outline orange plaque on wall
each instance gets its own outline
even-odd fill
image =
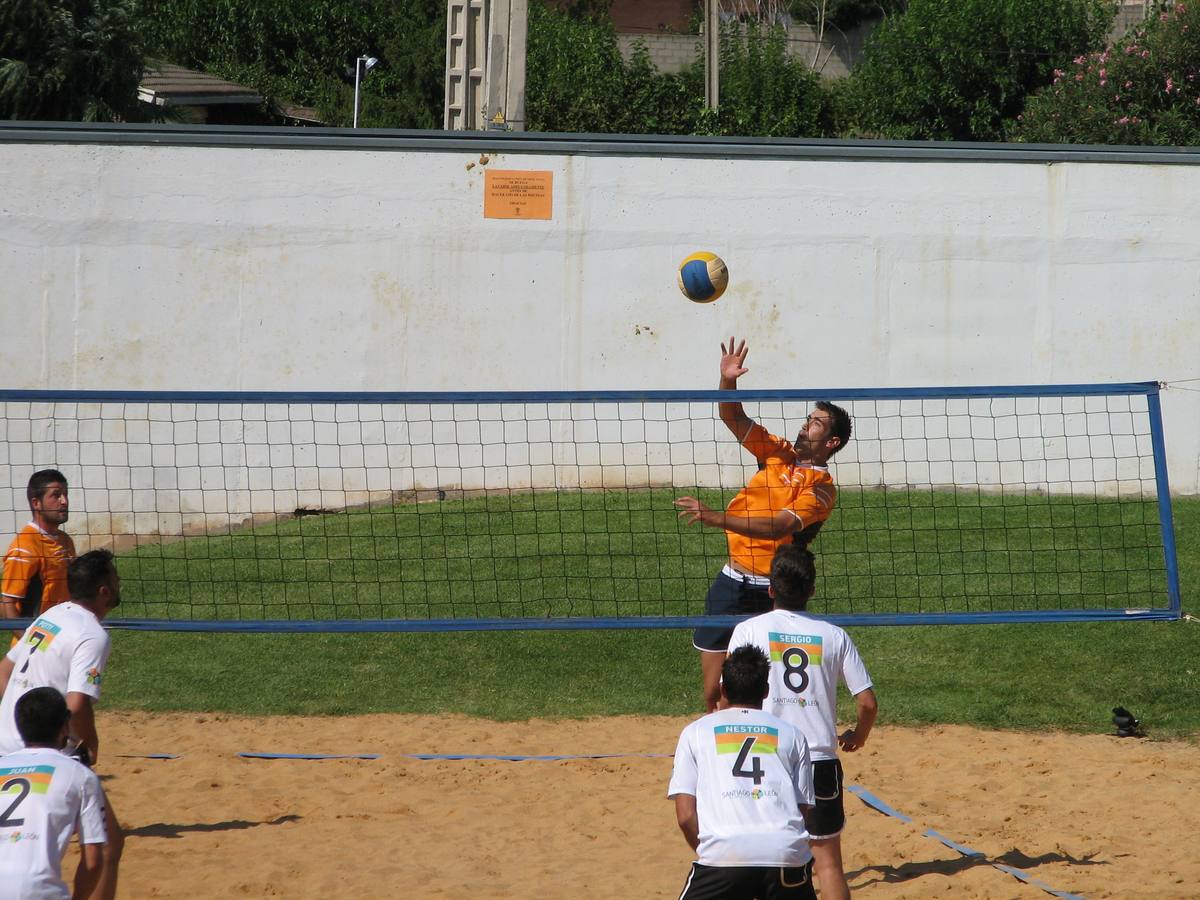
[[[504,219],[539,219],[548,220],[552,218],[552,171],[486,170],[485,174],[484,217]]]

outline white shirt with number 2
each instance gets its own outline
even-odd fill
[[[103,843],[107,841],[104,807],[105,799],[98,777],[87,767],[55,750],[44,748],[25,748],[0,757],[0,900],[64,900],[71,895],[61,873],[61,861],[72,834],[78,829],[80,842],[86,844]]]

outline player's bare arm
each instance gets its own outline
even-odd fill
[[[81,845],[79,862],[76,872],[72,900],[90,900],[94,897],[103,896],[97,893],[96,889],[100,882],[103,864],[102,844],[90,843]]]
[[[731,336],[728,343],[721,343],[722,355],[720,365],[720,373],[719,390],[737,390],[737,379],[749,370],[744,366],[748,351],[745,340],[738,342]],[[740,442],[754,423],[746,414],[741,402],[723,402],[717,405],[721,420]]]
[[[760,516],[752,517],[732,515],[723,511],[713,510],[696,498],[686,496],[677,499],[674,504],[680,511],[678,515],[686,524],[698,524],[718,528],[751,538],[780,539],[798,530],[802,524],[798,518],[790,512],[782,510],[772,517]]]
[[[92,698],[86,694],[72,691],[67,694],[66,698],[68,708],[71,713],[70,726],[70,736],[77,739],[81,743],[86,746],[90,756],[90,762],[94,765],[98,757],[98,735],[96,730]]]
[[[698,827],[697,798],[693,795],[680,793],[675,796],[677,820],[680,829],[690,848],[695,852],[699,844]]]
[[[844,732],[839,736],[839,748],[846,752],[854,752],[864,746],[871,731],[877,715],[878,709],[877,699],[874,692],[870,687],[855,695],[856,709],[856,723],[855,727]]]

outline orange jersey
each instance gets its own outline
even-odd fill
[[[827,468],[795,463],[795,451],[791,442],[769,433],[756,422],[742,440],[743,446],[759,460],[761,468],[727,506],[727,514],[749,517],[773,517],[783,509],[797,517],[796,531],[824,522],[830,515],[836,502],[836,488]],[[794,542],[792,535],[777,539],[747,537],[726,531],[730,559],[748,573],[765,576],[769,574],[771,562],[777,547]]]
[[[6,598],[18,600],[21,617],[33,617],[70,598],[67,583],[67,565],[76,555],[74,543],[69,535],[60,531],[57,538],[48,534],[31,522],[19,532],[9,547],[3,561],[3,575],[0,591]]]

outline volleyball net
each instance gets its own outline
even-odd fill
[[[847,625],[1179,617],[1180,597],[1157,383],[1128,384],[959,388],[804,390],[415,393],[0,391],[0,534],[11,535],[29,519],[24,486],[34,469],[58,468],[70,482],[71,532],[79,549],[112,548],[122,576],[123,602],[110,621],[114,626],[176,630],[321,631],[683,627],[700,623],[708,585],[727,557],[724,532],[681,524],[671,501],[687,493],[722,508],[755,472],[756,463],[718,419],[718,403],[735,399],[771,432],[793,438],[816,399],[845,405],[854,420],[853,438],[830,462],[839,491],[837,506],[812,546],[819,578],[812,611]]]

